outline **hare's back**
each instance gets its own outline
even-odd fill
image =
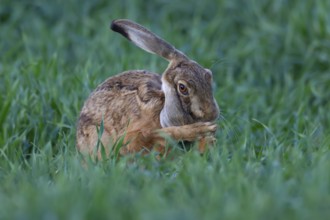
[[[159,121],[159,115],[164,103],[164,95],[161,89],[161,77],[157,74],[142,70],[136,70],[132,71],[128,71],[109,78],[97,87],[87,100],[85,103],[80,115],[79,122],[79,127],[99,126],[103,119],[104,126],[108,133],[118,135],[123,133],[129,124],[145,120],[146,116],[152,120]]]

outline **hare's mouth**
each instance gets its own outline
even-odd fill
[[[192,119],[193,122],[198,122],[202,121],[202,117],[197,116],[191,111],[190,110],[189,114]]]

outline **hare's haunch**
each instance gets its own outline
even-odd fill
[[[135,70],[127,71],[109,78],[97,87],[85,102],[80,114],[77,130],[77,146],[80,152],[87,154],[94,154],[97,143],[101,142],[108,153],[115,140],[124,135],[124,145],[120,150],[120,154],[138,152],[144,149],[153,149],[164,153],[166,142],[164,136],[169,136],[175,140],[192,141],[211,138],[216,129],[214,122],[219,116],[219,108],[212,94],[212,75],[211,71],[202,67],[167,42],[145,28],[131,21],[122,19],[113,21],[111,25],[111,29],[121,34],[145,51],[159,55],[169,61],[169,65],[162,75],[143,70]],[[100,138],[98,131],[102,123],[104,129]],[[205,141],[200,141],[201,145],[205,145]]]

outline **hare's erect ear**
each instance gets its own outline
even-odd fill
[[[132,42],[139,47],[148,52],[156,54],[170,61],[181,59],[186,59],[186,56],[181,52],[177,50],[171,45],[153,33],[142,26],[129,20],[123,19],[115,20],[111,23],[111,28],[112,30],[121,34]]]

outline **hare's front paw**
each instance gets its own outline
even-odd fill
[[[210,133],[214,133],[215,132],[217,128],[217,124],[216,124],[212,122],[199,122],[188,125],[183,126],[181,127],[186,127],[186,129],[191,129],[191,131],[195,133],[196,137],[200,136],[204,136]]]
[[[200,138],[212,135],[216,130],[218,126],[214,123],[210,122],[197,122],[199,123],[188,124],[190,125],[177,126],[169,127],[161,129],[160,131],[165,133],[171,136],[172,138],[176,140],[193,141],[200,139]]]
[[[198,149],[201,154],[205,153],[205,151],[206,151],[216,144],[216,140],[217,141],[213,134],[203,137],[201,137],[198,142]]]

